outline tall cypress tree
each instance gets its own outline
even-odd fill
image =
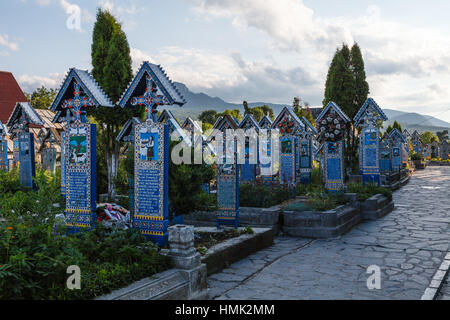
[[[369,86],[366,80],[366,75],[364,69],[364,64],[361,52],[359,47],[356,43],[350,51],[348,46],[344,44],[341,49],[337,49],[329,69],[325,86],[324,99],[323,103],[324,107],[331,101],[337,103],[352,120],[367,98],[369,91]],[[346,138],[346,166],[357,172],[358,161],[356,156],[358,147],[358,139],[356,139],[352,126],[348,126]]]
[[[366,80],[366,76],[363,58],[359,45],[356,42],[351,49],[351,67],[354,78],[355,84],[355,94],[353,104],[353,108],[354,114],[350,115],[353,117],[363,105],[367,99],[369,94],[369,86]]]
[[[325,91],[323,103],[323,104],[324,109],[331,100],[332,102],[332,88],[334,84],[334,78],[335,70],[339,53],[340,51],[338,48],[335,53],[331,63],[328,71],[327,78],[325,86]]]
[[[132,67],[130,51],[126,36],[117,20],[107,11],[98,8],[97,15],[97,20],[94,27],[92,49],[91,55],[93,68],[92,73],[95,79],[114,103],[117,103],[123,92],[127,87],[132,78]],[[100,125],[99,135],[100,151],[104,153],[107,169],[108,193],[109,197],[114,197],[116,192],[115,183],[119,165],[119,154],[120,144],[115,140],[120,130],[120,126],[132,116],[138,116],[143,110],[130,111],[116,106],[113,108],[99,107],[90,111],[90,115],[92,115]],[[106,164],[99,165],[100,168]]]

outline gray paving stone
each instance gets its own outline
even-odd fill
[[[450,178],[450,167],[429,167],[424,171],[416,172],[408,185],[394,193],[394,200],[397,207],[394,212],[380,220],[362,223],[345,235],[337,239],[315,240],[277,237],[272,247],[256,253],[218,274],[211,277],[209,284],[210,290],[217,299],[306,299],[373,299],[420,300],[446,256],[450,261],[449,247],[450,243],[449,220]],[[368,278],[367,267],[374,264],[381,268],[381,290],[369,290],[366,283]],[[441,291],[440,299],[450,299],[450,287],[447,280]],[[435,291],[427,290],[428,296],[435,295]],[[252,272],[256,272],[252,277],[246,279]],[[424,189],[423,185],[431,188]]]

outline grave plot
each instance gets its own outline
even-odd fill
[[[299,163],[298,165],[299,169],[298,177],[299,175],[299,182],[302,184],[311,184],[311,177],[313,166],[313,145],[316,140],[318,133],[317,129],[304,117],[300,118],[305,125],[305,131],[299,133],[299,155],[298,159]]]
[[[123,108],[132,108],[145,105],[146,111],[146,122],[134,125],[134,195],[134,203],[133,226],[139,229],[142,234],[153,241],[161,245],[167,244],[168,238],[167,230],[169,223],[168,200],[169,139],[169,125],[157,122],[157,107],[161,105],[182,105],[186,102],[160,66],[145,61],[120,100],[119,105]]]
[[[239,128],[244,130],[245,138],[244,145],[239,145],[238,147],[240,152],[244,154],[245,163],[241,164],[240,177],[240,182],[247,182],[251,183],[255,181],[258,174],[260,170],[259,167],[259,140],[260,128],[258,123],[251,114],[247,114],[243,119],[239,125]],[[239,143],[243,143],[240,140]]]
[[[96,217],[96,185],[97,181],[96,170],[96,154],[97,128],[95,124],[89,124],[86,115],[86,108],[91,107],[113,107],[112,103],[93,78],[88,72],[73,68],[68,73],[52,105],[51,110],[57,114],[52,122],[66,122],[64,134],[64,164],[64,173],[66,206],[65,210],[66,222],[70,232],[76,232],[92,228]]]
[[[351,121],[345,113],[334,102],[330,102],[321,113],[316,120],[316,122],[319,127],[319,142],[323,143],[323,154],[322,158],[325,178],[325,187],[327,191],[337,192],[343,189],[345,177],[344,158],[344,141],[346,126],[348,126]]]
[[[306,126],[298,117],[291,107],[285,107],[277,117],[272,125],[272,129],[278,130],[280,134],[280,144],[279,177],[280,183],[293,187],[296,185],[299,165],[299,134],[306,131]]]
[[[265,183],[269,183],[273,182],[275,170],[274,167],[276,161],[278,164],[278,159],[274,159],[274,155],[272,151],[272,128],[273,122],[268,115],[264,115],[258,125],[262,130],[266,130],[266,134],[261,134],[259,138],[260,144],[259,142],[260,148],[259,150],[260,154],[260,164],[259,162],[260,170],[260,175],[262,179]]]
[[[223,225],[234,226],[236,229],[239,225],[239,167],[237,161],[237,142],[235,137],[228,139],[226,135],[233,134],[233,130],[238,129],[238,121],[229,115],[225,115],[218,119],[213,128],[213,131],[208,139],[207,143],[215,142],[215,146],[216,156],[218,160],[217,171],[217,200],[219,209],[217,213],[216,222],[218,229]]]
[[[362,175],[362,180],[364,185],[368,183],[374,183],[379,186],[381,184],[380,171],[380,139],[379,134],[380,126],[383,121],[388,121],[387,117],[381,109],[372,98],[369,98],[357,113],[354,119],[355,126],[362,128],[360,136],[359,162],[360,166],[360,172]]]
[[[36,174],[35,157],[35,136],[30,131],[30,125],[37,127],[42,127],[44,123],[39,115],[28,102],[23,103],[17,103],[15,108],[8,121],[7,125],[9,128],[10,138],[17,141],[18,147],[18,161],[20,164],[20,177],[21,185],[25,187],[35,189],[35,184],[33,180]]]

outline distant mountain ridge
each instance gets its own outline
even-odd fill
[[[175,85],[180,92],[185,98],[187,102],[182,108],[171,109],[176,117],[183,120],[188,116],[196,119],[202,111],[209,110],[215,110],[219,112],[223,112],[227,109],[239,109],[243,111],[243,104],[229,103],[218,97],[212,97],[204,93],[193,93],[185,84],[178,82],[174,82]],[[389,119],[385,124],[385,128],[396,121],[409,130],[417,130],[421,132],[429,130],[435,132],[450,129],[450,123],[444,121],[431,116],[412,113],[389,109],[383,109]],[[267,105],[273,109],[276,116],[286,104],[277,104],[265,102],[249,102],[249,107]]]

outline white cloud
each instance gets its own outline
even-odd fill
[[[0,45],[7,47],[9,50],[14,51],[18,51],[19,49],[19,47],[17,43],[9,40],[9,36],[6,34],[0,34]]]
[[[197,49],[189,49],[177,47],[165,47],[150,55],[136,48],[130,49],[135,73],[143,61],[149,61],[157,64],[161,63],[169,76],[174,81],[185,83],[193,92],[202,92],[223,98],[227,101],[239,103],[245,100],[257,102],[261,101],[285,103],[289,101],[295,96],[301,94],[306,101],[321,99],[321,89],[317,89],[319,85],[310,74],[300,67],[284,68],[276,64],[262,61],[247,61],[236,51],[229,54]]]
[[[43,76],[29,75],[25,74],[18,77],[17,79],[23,91],[29,93],[33,92],[37,88],[44,86],[47,88],[53,88],[58,89],[61,85],[64,78],[64,75],[56,73],[55,74],[51,74],[47,77]]]
[[[127,1],[121,0],[122,1],[114,0],[100,0],[99,5],[104,9],[110,12],[121,21],[122,24],[125,31],[130,31],[134,29],[137,25],[138,21],[136,19],[137,14],[146,10],[142,6],[138,6],[135,2],[135,0],[125,0]]]
[[[440,30],[404,23],[391,21],[383,17],[380,7],[373,5],[356,17],[352,16],[324,18],[317,14],[300,0],[249,0],[245,1],[221,0],[189,0],[193,5],[197,16],[209,20],[216,18],[230,19],[231,24],[238,29],[254,29],[270,37],[267,52],[272,52],[281,63],[287,52],[299,56],[298,67],[318,81],[314,88],[316,99],[311,103],[320,104],[329,63],[336,48],[344,42],[350,45],[357,41],[362,49],[372,96],[378,101],[385,102],[384,108],[421,108],[422,112],[437,113],[450,101],[450,78],[449,74],[450,50],[450,37]],[[278,80],[289,86],[288,78]],[[435,83],[440,83],[440,90],[436,91]],[[307,83],[300,79],[300,85]]]

